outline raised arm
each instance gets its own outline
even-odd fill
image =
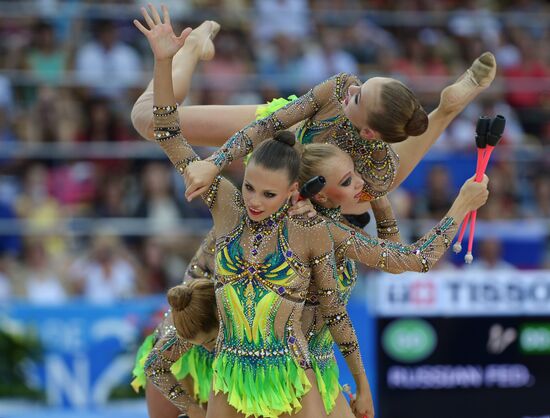
[[[314,87],[302,96],[266,117],[253,122],[235,134],[218,150],[210,157],[206,160],[215,164],[219,171],[223,169],[234,160],[244,157],[263,141],[272,137],[278,131],[286,129],[303,120],[310,118],[322,108],[332,97],[334,91],[335,79],[332,78]]]
[[[345,246],[345,256],[366,265],[391,273],[400,273],[408,271],[427,272],[443,255],[450,245],[453,238],[458,230],[458,226],[467,213],[478,208],[486,202],[488,195],[487,186],[488,180],[486,176],[482,183],[475,183],[472,178],[465,183],[448,213],[435,227],[413,244],[406,245],[391,241],[372,237],[365,233],[336,222],[331,222],[329,228],[335,245],[339,247]]]
[[[193,164],[190,169],[190,177],[189,188],[186,193],[186,197],[190,200],[203,193],[217,175],[233,161],[244,157],[263,141],[272,137],[278,131],[286,129],[303,120],[310,118],[331,100],[336,100],[338,76],[337,75],[316,86],[307,93],[266,117],[253,122],[233,135],[226,143],[204,162]],[[350,74],[345,76],[352,77]]]
[[[181,134],[176,100],[174,94],[172,79],[172,60],[174,55],[183,45],[190,32],[190,28],[184,30],[180,36],[175,35],[172,28],[167,8],[162,6],[163,19],[152,5],[149,12],[144,8],[141,9],[149,30],[138,21],[134,19],[134,24],[147,38],[155,57],[154,74],[154,99],[153,116],[154,136],[179,173],[183,176],[187,166],[192,162],[200,159]],[[238,205],[233,204],[238,193],[234,185],[221,177],[217,176],[214,181],[202,196],[211,211],[217,231],[221,223],[228,226],[223,229],[230,228],[236,224],[240,216]],[[223,196],[225,205],[218,204]]]

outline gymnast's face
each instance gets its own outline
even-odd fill
[[[326,184],[322,191],[315,196],[315,201],[325,207],[341,207],[342,213],[349,214],[358,214],[366,212],[370,208],[370,203],[360,201],[364,184],[364,181],[355,169],[353,161],[348,154],[338,149],[333,156],[325,160],[322,167],[322,172],[318,175],[324,175]]]
[[[292,193],[298,189],[298,182],[290,183],[287,170],[274,170],[268,169],[251,161],[247,166],[244,177],[242,188],[242,193],[245,206],[249,217],[256,222],[264,220],[279,210],[289,199]]]
[[[205,349],[209,351],[213,351],[215,347],[216,341],[218,336],[218,332],[219,328],[216,327],[207,332],[202,331],[196,334],[194,338],[188,340],[191,344],[198,345],[202,345]]]
[[[372,139],[378,135],[370,129],[367,123],[368,112],[377,110],[380,105],[380,93],[383,85],[394,79],[383,77],[372,77],[359,86],[355,85],[350,86],[347,93],[342,102],[343,113],[359,131],[361,136],[366,139]]]

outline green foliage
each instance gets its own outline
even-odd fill
[[[44,393],[28,387],[24,374],[24,366],[30,362],[39,362],[42,358],[42,348],[39,341],[34,335],[14,333],[2,328],[0,323],[0,375],[2,378],[0,381],[0,397],[10,397],[37,399],[44,399]]]

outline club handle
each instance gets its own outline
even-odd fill
[[[320,192],[326,184],[326,179],[322,176],[315,176],[309,180],[301,187],[300,192],[300,200],[308,199],[312,197],[316,194]]]

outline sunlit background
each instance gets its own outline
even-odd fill
[[[401,79],[417,93],[427,111],[436,107],[441,89],[462,74],[479,54],[488,49],[496,55],[498,71],[495,83],[457,118],[408,180],[390,196],[405,240],[411,243],[443,217],[463,181],[475,172],[474,128],[478,116],[505,115],[507,128],[489,166],[491,200],[479,211],[473,265],[464,265],[463,256],[450,255],[428,274],[384,275],[363,269],[350,309],[358,332],[379,418],[423,417],[528,418],[550,416],[550,61],[550,7],[545,0],[494,1],[430,0],[385,1],[347,0],[165,0],[179,29],[213,18],[223,27],[216,40],[216,58],[201,65],[194,78],[189,104],[259,104],[276,97],[300,94],[337,72],[351,72],[364,80],[377,74]],[[147,417],[143,394],[134,394],[129,385],[135,351],[165,309],[164,291],[180,282],[188,261],[212,223],[202,203],[187,204],[183,197],[183,183],[158,147],[140,138],[130,123],[130,108],[152,76],[152,56],[145,38],[131,25],[144,1],[15,0],[0,2],[0,417]],[[238,183],[242,169],[237,165],[228,174]],[[341,384],[353,382],[343,363]]]

